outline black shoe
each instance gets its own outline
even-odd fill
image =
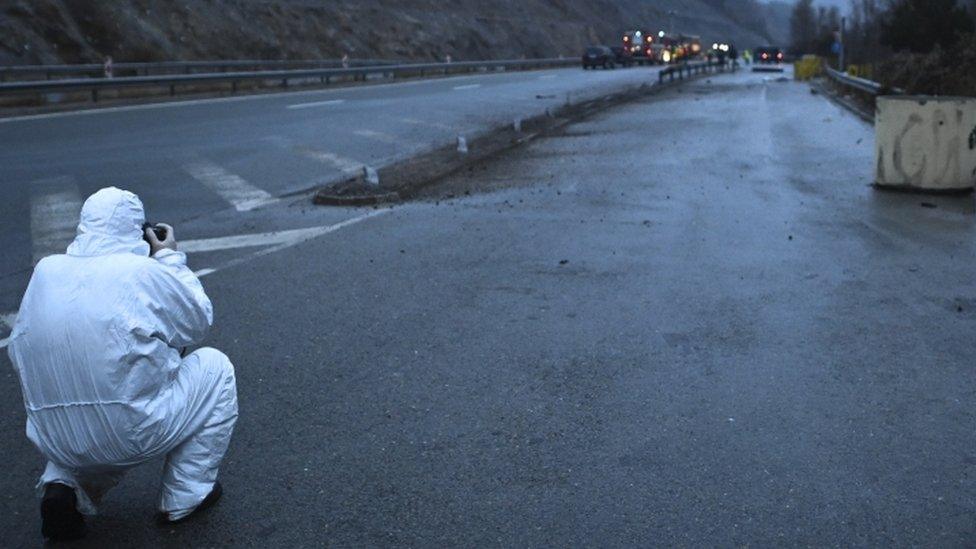
[[[83,538],[87,532],[84,517],[76,508],[77,498],[74,489],[61,483],[52,483],[47,485],[41,504],[40,509],[42,520],[42,533],[43,537],[52,541],[68,541]]]
[[[219,481],[215,481],[214,485],[211,491],[197,507],[189,514],[182,518],[175,520],[170,520],[168,513],[161,513],[157,514],[157,522],[161,525],[170,525],[182,523],[200,515],[204,511],[215,505],[222,496],[222,486]]]

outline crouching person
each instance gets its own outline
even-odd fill
[[[103,494],[118,482],[126,469],[165,455],[158,520],[168,523],[181,521],[216,502],[222,491],[216,475],[229,443],[238,413],[234,370],[226,355],[206,347],[181,358],[181,349],[201,342],[212,324],[212,306],[197,277],[187,268],[185,254],[178,252],[172,228],[164,225],[144,229],[144,208],[136,194],[109,187],[90,196],[83,205],[77,236],[64,255],[49,256],[37,264],[25,295],[10,339],[9,354],[20,379],[27,416],[26,434],[49,462],[39,482],[43,536],[53,540],[76,539],[85,535],[85,515],[93,515]]]

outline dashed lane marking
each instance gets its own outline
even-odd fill
[[[337,105],[345,103],[345,100],[341,99],[337,99],[335,100],[331,100],[315,102],[295,104],[286,106],[287,108],[292,110]]]
[[[239,176],[227,171],[223,168],[206,160],[196,159],[185,164],[184,169],[193,177],[220,196],[229,203],[238,211],[249,211],[273,203],[278,200],[268,193],[252,185]]]
[[[456,91],[461,91],[470,90],[480,88],[483,86],[480,84],[470,84],[468,85],[455,86],[453,89]]]
[[[46,256],[58,253],[63,253],[75,236],[82,204],[78,186],[71,177],[57,177],[35,181],[30,184],[31,194],[31,233],[33,250],[32,261],[34,265]]]
[[[199,269],[194,273],[200,278],[294,246],[318,237],[326,235],[375,217],[390,213],[393,210],[386,209],[382,210],[374,210],[332,225],[285,231],[209,239],[193,240],[180,243],[180,250],[189,253],[197,253],[246,247],[268,246],[262,249],[242,257],[236,258],[215,267]],[[17,313],[0,314],[0,323],[12,329],[16,319]],[[10,341],[9,337],[0,340],[0,349],[7,347]]]

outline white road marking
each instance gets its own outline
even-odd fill
[[[400,121],[408,124],[434,128],[455,132],[460,131],[456,127],[441,123],[430,121],[421,120],[407,117],[405,118],[399,118]]]
[[[540,80],[547,80],[554,79],[558,76],[554,74],[546,74],[548,75],[543,75],[538,78]]]
[[[279,235],[285,234],[288,238],[282,237],[277,244],[252,253],[248,255],[234,259],[216,267],[199,271],[198,276],[206,276],[225,269],[239,265],[256,258],[261,257],[283,250],[324,235],[329,234],[374,217],[391,213],[390,209],[368,211],[364,214],[333,225],[308,228],[290,231],[281,231]],[[263,235],[244,235],[244,238],[263,238],[265,243],[273,239],[266,235],[274,233],[267,233]],[[240,242],[228,240],[225,244],[229,243],[235,245]]]
[[[352,133],[358,136],[390,144],[399,145],[404,144],[404,140],[396,136],[386,133],[370,130],[357,130]]]
[[[331,100],[307,103],[288,105],[286,109],[301,109],[317,107],[337,105],[345,103],[345,99],[338,99],[334,100]]]
[[[11,330],[12,330],[16,321],[17,315],[16,311],[13,313],[8,313],[0,314],[0,327],[5,326]],[[3,349],[9,345],[10,338],[9,337],[0,339],[0,349]]]
[[[251,247],[276,245],[306,238],[310,235],[315,236],[321,233],[324,227],[307,228],[241,235],[186,241],[179,243],[179,250],[186,253],[199,253]]]
[[[471,84],[469,85],[454,86],[456,87],[452,88],[456,91],[461,91],[475,89],[482,87],[482,85],[480,84]]]
[[[31,233],[33,248],[33,261],[34,265],[46,256],[65,252],[66,247],[75,238],[82,202],[78,188],[73,179],[68,176],[48,179],[31,182]]]
[[[295,150],[301,154],[311,159],[328,164],[345,173],[351,175],[360,172],[365,164],[338,155],[330,152],[316,150],[303,147],[296,147]]]
[[[253,186],[238,175],[228,172],[221,167],[208,161],[200,159],[195,159],[184,165],[184,169],[193,177],[226,200],[238,211],[249,211],[275,202],[278,200],[265,191]]]
[[[17,316],[17,312],[9,313],[0,314],[0,324],[5,325],[8,329],[13,329]]]
[[[216,267],[200,269],[194,273],[200,278],[294,246],[318,237],[338,231],[371,218],[391,213],[390,209],[370,211],[362,215],[354,217],[333,225],[314,227],[303,229],[251,235],[243,235],[220,238],[186,241],[180,244],[181,251],[194,253],[251,246],[260,246],[273,245],[253,253],[229,261]],[[14,313],[0,314],[0,323],[12,328],[18,315]],[[9,337],[0,340],[0,349],[7,347],[10,341]]]

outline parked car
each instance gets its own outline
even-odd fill
[[[616,67],[616,60],[615,55],[609,46],[589,46],[586,50],[582,58],[582,64],[584,69],[602,67],[605,69],[611,69]]]
[[[754,56],[755,65],[753,67],[753,72],[784,72],[784,66],[783,64],[785,57],[783,50],[777,47],[768,46],[766,47],[760,47],[755,49]]]
[[[620,46],[615,47],[610,47],[614,55],[614,59],[615,63],[624,67],[631,67],[635,62],[635,58],[627,48]]]

